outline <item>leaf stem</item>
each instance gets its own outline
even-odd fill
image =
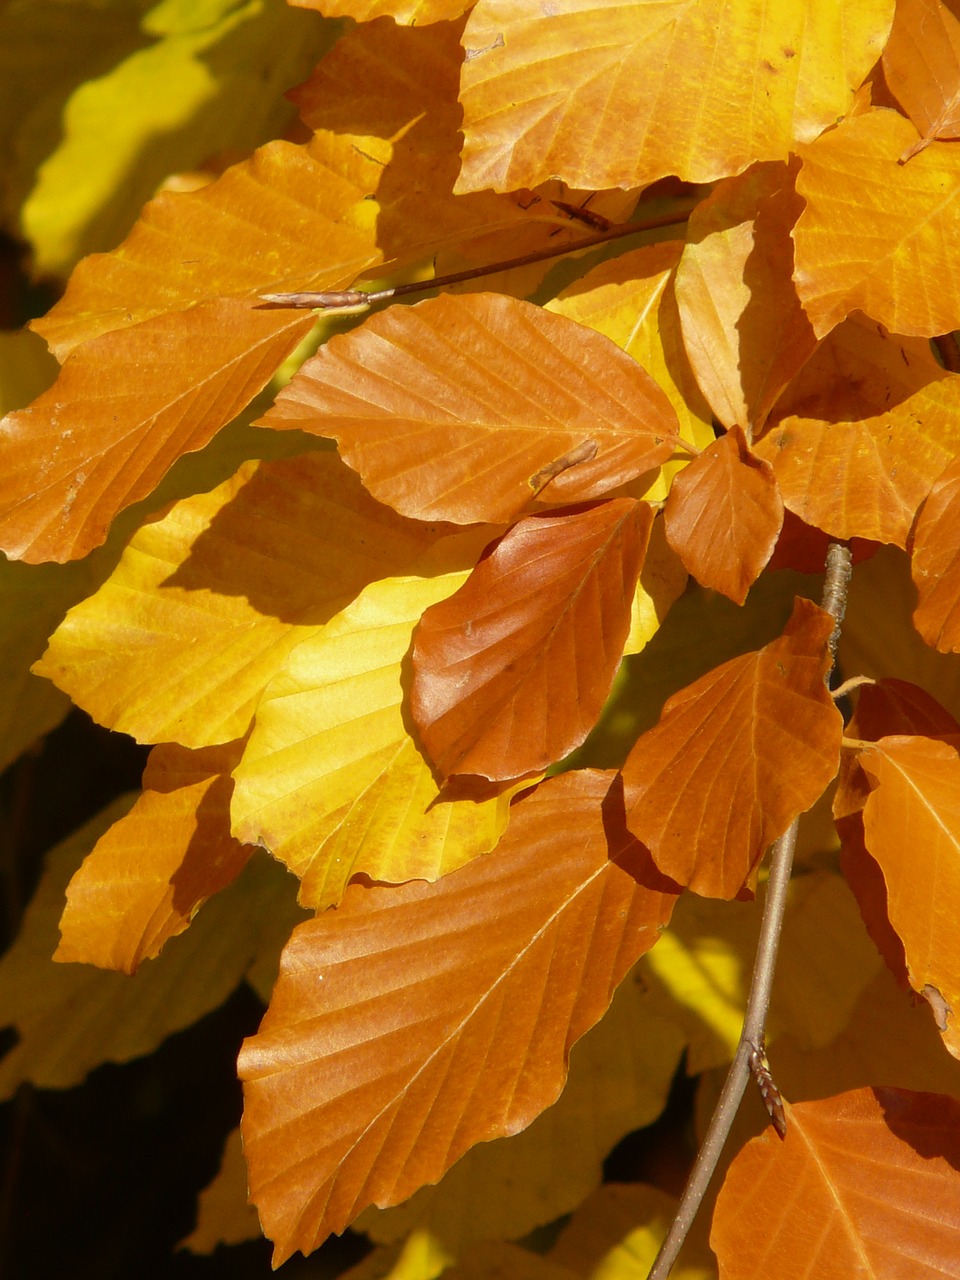
[[[667,214],[650,217],[634,223],[615,225],[586,237],[513,258],[425,280],[414,281],[388,288],[367,292],[355,289],[338,291],[312,292],[296,292],[259,295],[261,303],[268,307],[305,308],[351,312],[362,311],[377,303],[420,292],[424,292],[478,278],[494,273],[558,257],[652,229],[686,223],[695,202],[686,200],[682,207]]]
[[[738,1047],[675,1216],[648,1276],[648,1280],[665,1280],[678,1255],[704,1197],[736,1115],[751,1072],[751,1057],[763,1056],[764,1034],[799,824],[798,818],[772,846],[766,898],[746,1009]],[[833,657],[845,608],[853,561],[848,547],[838,543],[829,544],[821,606],[835,618],[836,626],[829,642]]]

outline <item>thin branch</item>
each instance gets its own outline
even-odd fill
[[[797,818],[772,847],[766,898],[748,999],[739,1044],[673,1222],[648,1275],[648,1280],[665,1280],[678,1255],[704,1197],[736,1115],[748,1080],[759,1061],[764,1069],[770,1087],[778,1099],[779,1093],[767,1068],[763,1049],[765,1028],[799,824]],[[833,655],[846,605],[852,563],[849,547],[833,543],[828,547],[822,607],[836,619],[836,626],[830,642]]]
[[[616,225],[578,240],[570,241],[511,259],[424,280],[415,281],[375,291],[349,290],[314,292],[295,292],[259,295],[262,305],[273,308],[304,308],[356,312],[365,310],[374,304],[412,294],[445,287],[498,272],[555,258],[652,229],[686,223],[695,202],[685,202],[683,207],[672,212],[625,225]]]

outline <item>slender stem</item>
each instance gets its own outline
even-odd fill
[[[649,1273],[648,1280],[665,1280],[677,1257],[705,1195],[733,1123],[751,1072],[751,1055],[762,1049],[771,991],[799,824],[797,818],[772,847],[770,868],[760,934],[740,1040],[705,1136],[672,1224]],[[833,542],[828,548],[822,607],[836,619],[836,626],[830,642],[833,656],[845,608],[852,564],[849,548]]]
[[[648,218],[626,225],[617,225],[578,240],[569,241],[518,257],[436,277],[369,292],[354,290],[315,292],[296,292],[259,295],[261,302],[270,307],[322,309],[326,310],[361,311],[377,303],[482,277],[490,274],[555,258],[648,230],[686,223],[693,207],[693,202],[685,202],[683,207],[666,214]]]

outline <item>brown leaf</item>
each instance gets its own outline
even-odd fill
[[[783,504],[771,464],[750,454],[742,428],[737,425],[713,443],[675,478],[664,510],[667,539],[690,573],[704,586],[720,591],[740,605],[769,559],[777,540],[783,517]]]
[[[261,1029],[241,1050],[239,1069],[245,1084],[244,1144],[249,1164],[251,1192],[279,1264],[298,1249],[308,1253],[332,1231],[341,1231],[367,1204],[396,1204],[425,1183],[434,1182],[474,1143],[522,1130],[560,1094],[570,1047],[605,1012],[615,987],[638,957],[652,946],[671,911],[677,889],[661,877],[623,825],[622,802],[611,774],[586,771],[551,779],[519,801],[499,850],[431,885],[416,883],[388,889],[349,886],[341,907],[297,928],[284,952],[279,979]]]
[[[539,771],[580,745],[596,721],[612,685],[629,632],[632,602],[654,519],[650,506],[632,499],[617,499],[578,511],[533,516],[519,522],[480,562],[460,591],[426,610],[414,638],[411,710],[426,751],[443,776],[463,772],[501,781]]]
[[[564,317],[501,294],[444,295],[416,306],[391,306],[348,334],[332,338],[292,379],[260,424],[280,429],[298,428],[338,439],[341,455],[373,495],[406,516],[463,523],[508,521],[518,515],[539,492],[533,478],[545,468],[594,441],[596,454],[561,471],[541,493],[552,501],[574,502],[598,497],[613,487],[659,466],[673,451],[677,440],[678,418],[662,390],[627,354],[605,337]]]
[[[849,1280],[853,1277],[881,1277],[885,1280],[927,1280],[955,1274],[957,1259],[957,1209],[960,1187],[960,1102],[950,1096],[874,1087],[788,1107],[788,1132],[783,1143],[769,1130],[746,1145],[733,1162],[719,1195],[710,1240],[725,1280],[754,1280],[761,1275],[776,1276],[778,1280]]]
[[[960,652],[960,457],[953,460],[935,481],[918,517],[912,540],[911,575],[918,592],[918,603],[913,615],[915,627],[927,643],[946,653]]]
[[[658,724],[638,739],[623,768],[628,826],[648,846],[660,871],[703,896],[732,898],[739,893],[768,848],[797,815],[813,805],[836,772],[843,722],[823,682],[829,663],[828,641],[834,625],[831,617],[809,601],[799,597],[783,635],[758,651],[726,662],[667,701]]]

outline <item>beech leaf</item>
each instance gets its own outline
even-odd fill
[[[934,138],[955,138],[960,136],[960,23],[947,5],[938,0],[898,0],[894,23],[883,53],[883,70],[886,83],[920,133],[920,141],[903,154],[904,161]]]
[[[787,1139],[781,1143],[771,1129],[749,1142],[734,1160],[719,1195],[710,1239],[725,1280],[753,1280],[760,1274],[776,1275],[779,1280],[849,1280],[853,1276],[922,1280],[949,1275],[956,1269],[957,1203],[960,1192],[960,1102],[950,1096],[874,1087],[787,1107]]]
[[[653,510],[646,504],[624,498],[573,511],[530,517],[517,523],[479,563],[469,578],[455,594],[425,611],[415,635],[410,709],[427,752],[442,775],[475,774],[497,781],[541,771],[581,744],[596,721],[608,695],[630,631],[633,599],[653,523]]]
[[[942,652],[953,653],[960,651],[960,458],[955,458],[934,482],[917,520],[912,541],[911,573],[919,597],[912,617],[916,628],[925,641]]]
[[[960,900],[960,761],[956,745],[917,736],[896,735],[884,738],[860,754],[860,765],[875,785],[862,810],[866,847],[879,864],[887,887],[887,917],[903,944],[910,984],[930,1005],[947,1050],[960,1058],[960,1034],[954,1014],[960,1007],[960,948],[956,928],[957,904]]]
[[[799,597],[783,635],[758,651],[726,662],[668,700],[657,725],[638,739],[623,768],[628,827],[648,847],[660,871],[704,896],[733,898],[744,888],[770,844],[786,830],[793,818],[813,805],[836,772],[843,722],[823,682],[829,663],[828,641],[834,624],[829,614]]]
[[[712,444],[674,479],[664,512],[667,540],[689,571],[703,586],[720,591],[740,605],[772,554],[783,521],[783,504],[772,465],[750,453],[741,427],[734,427]]]
[[[462,523],[508,521],[542,493],[544,500],[574,502],[593,498],[662,464],[677,445],[678,421],[666,396],[649,375],[607,338],[566,318],[501,294],[458,295],[444,295],[417,305],[390,307],[348,334],[334,337],[296,374],[261,421],[263,426],[300,429],[335,438],[345,461],[358,472],[370,493],[406,516]]]
[[[578,188],[639,187],[671,174],[691,182],[707,182],[742,171],[755,160],[786,159],[796,140],[811,140],[848,110],[854,92],[882,50],[893,16],[893,0],[841,1],[819,7],[790,2],[772,9],[761,0],[650,3],[615,0],[575,0],[545,14],[511,0],[477,0],[462,37],[466,53],[461,86],[465,139],[459,191],[531,187],[553,175]]]
[[[588,771],[551,779],[517,802],[500,849],[431,885],[416,883],[388,889],[349,886],[340,909],[297,927],[285,951],[271,1004],[257,1035],[243,1044],[238,1067],[245,1084],[244,1140],[252,1194],[279,1264],[298,1249],[308,1252],[332,1231],[341,1231],[367,1204],[396,1204],[426,1182],[435,1182],[471,1145],[523,1129],[560,1094],[570,1047],[605,1012],[616,986],[639,956],[651,947],[670,914],[676,889],[655,872],[645,852],[625,831],[612,775]]]

